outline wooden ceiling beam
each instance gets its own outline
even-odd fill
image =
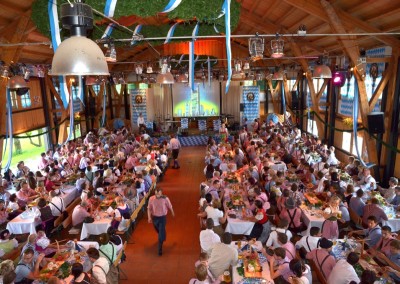
[[[282,0],[285,2],[314,16],[326,22],[329,22],[325,11],[321,6],[318,0]],[[381,33],[382,31],[361,20],[342,10],[339,10],[336,12],[338,17],[346,28],[350,29],[355,27],[369,33]],[[400,40],[399,40],[392,36],[376,36],[375,38],[381,42],[388,45],[392,46],[394,48],[400,48]]]
[[[5,5],[5,4],[0,2],[0,7],[2,10],[17,14],[18,15],[20,15],[26,12],[27,11],[22,10],[22,8],[19,8],[19,9],[15,7],[14,3],[11,5]]]

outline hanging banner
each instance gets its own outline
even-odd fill
[[[135,35],[139,34],[142,28],[142,25],[139,24],[135,27],[134,34]],[[132,40],[131,45],[137,44],[136,43],[137,41],[136,40]]]
[[[172,11],[176,8],[181,4],[182,0],[170,0],[169,2],[162,12],[163,13],[168,13]]]
[[[227,79],[225,92],[227,95],[229,88],[232,75],[232,64],[231,59],[232,61],[231,48],[231,40],[230,19],[230,0],[225,0],[225,1],[223,5],[223,10],[225,13],[225,20],[226,40],[226,45],[227,61],[228,77]]]

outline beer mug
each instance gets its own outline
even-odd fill
[[[231,283],[232,279],[231,281],[231,276],[229,271],[227,269],[225,272],[224,270],[223,277],[223,281],[227,283]]]

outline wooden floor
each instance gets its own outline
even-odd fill
[[[147,222],[147,214],[140,220],[132,236],[131,240],[135,244],[128,244],[126,252],[127,260],[120,266],[128,276],[128,280],[121,280],[120,283],[156,283],[165,284],[169,283],[173,284],[186,283],[194,276],[194,264],[198,257],[200,252],[199,237],[200,228],[198,219],[196,215],[198,207],[199,193],[199,184],[204,178],[203,170],[204,166],[205,147],[185,147],[181,149],[179,159],[181,168],[177,170],[169,168],[163,180],[158,185],[170,199],[174,209],[176,216],[168,215],[167,220],[167,239],[164,245],[162,256],[158,256],[157,245],[157,235],[152,225]]]

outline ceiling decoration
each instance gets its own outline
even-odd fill
[[[147,17],[156,16],[160,18],[156,25],[143,25],[141,33],[144,37],[161,37],[166,36],[172,24],[179,22],[182,23],[177,26],[173,36],[178,36],[191,35],[193,29],[197,22],[200,22],[199,35],[211,35],[216,34],[214,26],[221,31],[225,30],[224,18],[221,9],[224,0],[183,0],[177,8],[167,14],[161,13],[170,0],[143,0],[141,1],[118,1],[115,8],[114,18],[118,21],[122,17],[121,21],[131,23],[128,27],[132,29],[138,25],[145,23]],[[41,33],[50,38],[50,31],[47,6],[49,1],[41,0],[33,3],[32,10],[32,19]],[[95,26],[91,37],[94,39],[100,39],[109,23],[107,20],[95,15]],[[239,23],[240,5],[237,1],[232,1],[231,6],[231,30],[235,29]],[[128,38],[132,36],[129,32],[116,26],[110,37],[117,39]],[[94,0],[86,0],[85,3],[89,5],[94,9],[103,13],[106,1]],[[61,0],[58,4],[69,3],[65,0]],[[164,43],[161,41],[151,43],[155,45]],[[61,30],[61,36],[65,35],[65,31]],[[164,14],[165,20],[162,20]]]

